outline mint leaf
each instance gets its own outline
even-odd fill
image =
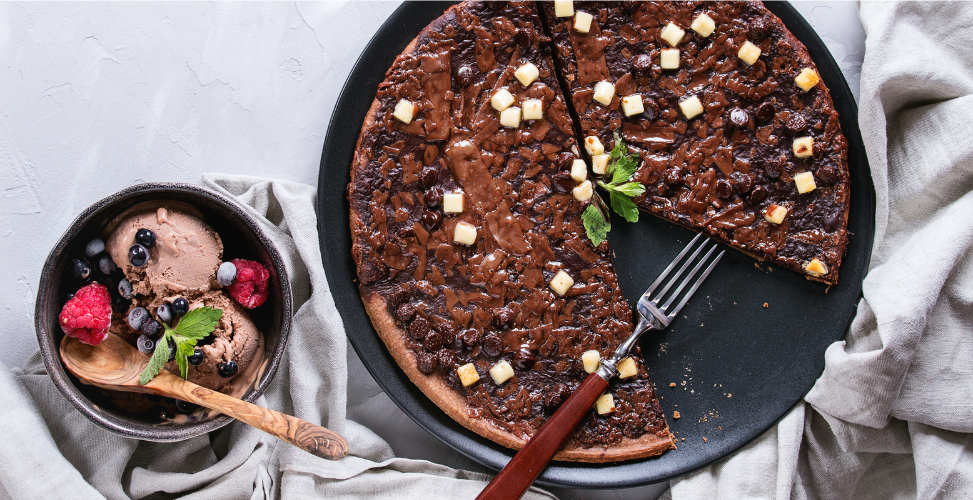
[[[177,339],[177,350],[175,358],[181,374],[182,378],[186,379],[188,376],[188,361],[187,357],[194,353],[196,341],[183,338],[186,340],[181,340]]]
[[[611,152],[609,156],[609,160],[608,171],[612,176],[611,184],[618,184],[628,182],[633,174],[637,170],[639,155],[633,152],[629,152],[621,135],[616,131],[614,134],[616,145]]]
[[[611,227],[610,222],[603,212],[597,207],[595,203],[591,203],[582,214],[582,220],[588,236],[594,246],[598,246],[606,239]]]
[[[145,385],[151,381],[163,368],[169,357],[169,352],[168,339],[171,330],[166,327],[166,331],[158,341],[152,356],[146,367],[140,375],[139,381],[140,385]]]
[[[629,196],[615,192],[610,192],[610,202],[613,210],[624,218],[629,222],[637,222],[639,215],[638,208]]]
[[[222,309],[216,309],[204,306],[199,308],[193,309],[188,312],[180,319],[175,328],[175,333],[188,339],[197,340],[204,338],[212,332],[215,328],[223,314]]]

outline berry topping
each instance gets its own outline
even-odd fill
[[[203,352],[200,347],[195,347],[194,352],[192,355],[187,356],[187,360],[190,365],[197,366],[204,360],[204,356]]]
[[[154,232],[144,228],[140,228],[136,233],[135,238],[135,242],[142,245],[146,248],[152,248],[156,241],[156,236]]]
[[[189,304],[188,300],[182,297],[177,297],[171,302],[172,312],[177,316],[181,316],[186,314],[189,310]]]
[[[137,267],[142,267],[147,263],[149,256],[148,250],[143,245],[136,243],[130,249],[128,255],[129,260],[132,266]]]
[[[131,282],[127,279],[123,279],[118,282],[117,290],[120,296],[126,299],[131,299],[133,296],[133,286]]]
[[[86,279],[89,277],[91,269],[86,261],[82,259],[71,259],[71,273],[75,278],[80,279]]]
[[[147,335],[154,338],[158,337],[161,330],[161,326],[159,322],[150,318],[148,318],[142,322],[141,329],[142,332]]]
[[[174,314],[171,306],[167,303],[163,303],[158,307],[156,311],[156,315],[160,321],[171,326],[174,318]]]
[[[237,274],[235,282],[227,287],[230,296],[238,303],[244,307],[250,309],[257,307],[264,303],[268,296],[268,282],[270,274],[266,267],[257,262],[240,259],[233,259],[232,263],[237,267]]]
[[[142,335],[137,338],[136,345],[139,351],[145,354],[152,355],[154,351],[156,345],[156,341],[146,335]]]
[[[236,374],[238,370],[238,365],[235,361],[231,360],[218,364],[217,369],[219,375],[224,378],[229,378]]]
[[[130,327],[135,330],[141,330],[141,327],[144,321],[149,318],[149,314],[146,308],[142,307],[135,307],[129,312],[128,316],[127,321]]]
[[[98,263],[98,267],[102,274],[109,275],[118,268],[115,263],[108,254],[104,254],[99,258]]]
[[[105,245],[104,241],[99,238],[94,238],[88,242],[86,246],[84,251],[84,255],[90,259],[101,253],[105,251]]]
[[[223,262],[219,267],[217,271],[217,281],[224,286],[229,286],[235,281],[237,274],[237,267],[231,262]]]
[[[59,316],[59,322],[62,329],[66,334],[90,345],[98,345],[107,335],[111,319],[111,297],[107,287],[97,283],[92,283],[79,289],[73,298],[67,301]]]
[[[175,359],[177,351],[177,346],[175,342],[172,337],[167,337],[168,344],[169,350],[169,357],[167,361],[172,361]]]

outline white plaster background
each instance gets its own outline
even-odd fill
[[[0,342],[0,363],[16,368],[37,348],[32,316],[41,266],[52,246],[79,212],[92,203],[124,187],[143,181],[196,182],[204,172],[225,172],[279,178],[316,185],[323,141],[337,97],[356,59],[374,32],[397,6],[397,2],[243,3],[22,3],[0,2]],[[462,468],[482,470],[478,465],[446,448],[415,425],[386,398],[349,349],[352,391],[349,414],[387,438],[400,456],[428,459]],[[795,2],[797,9],[809,20],[837,60],[857,98],[864,40],[855,2]],[[557,491],[567,498],[654,498],[662,491],[659,485],[632,489],[600,492]],[[346,126],[360,127],[350,119]]]

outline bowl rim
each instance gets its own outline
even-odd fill
[[[80,391],[65,370],[60,359],[58,347],[53,340],[58,332],[51,332],[51,322],[46,316],[46,305],[57,264],[73,240],[79,236],[84,228],[94,221],[93,217],[114,204],[138,197],[146,200],[164,199],[166,194],[176,194],[205,197],[225,206],[249,228],[267,253],[281,287],[282,319],[278,346],[262,373],[258,382],[242,399],[251,403],[263,395],[276,373],[286,348],[293,321],[293,299],[286,267],[279,251],[254,218],[241,203],[212,189],[195,184],[176,182],[144,182],[128,186],[93,203],[73,219],[50,252],[43,265],[35,302],[35,332],[46,370],[59,392],[82,414],[98,426],[122,436],[154,442],[172,442],[181,441],[217,430],[234,420],[230,416],[220,415],[206,421],[183,424],[161,425],[147,424],[133,426],[109,413],[104,412]]]

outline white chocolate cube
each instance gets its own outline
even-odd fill
[[[508,380],[513,377],[514,373],[513,369],[507,360],[501,360],[492,367],[490,368],[489,372],[493,380],[497,385],[501,385]]]
[[[598,370],[600,366],[601,358],[599,351],[595,350],[588,350],[582,354],[582,360],[584,369],[588,374],[593,373]]]
[[[416,106],[411,102],[405,99],[401,99],[396,105],[394,109],[393,116],[394,116],[405,124],[410,124],[415,115],[415,110]]]
[[[663,29],[660,37],[674,47],[678,46],[686,32],[674,24],[670,22]]]
[[[710,36],[715,29],[715,22],[711,17],[704,13],[702,13],[693,21],[690,27],[698,34],[704,38]]]
[[[544,118],[543,101],[539,99],[524,99],[522,102],[523,109],[522,110],[524,120],[538,120]]]
[[[606,106],[610,105],[615,93],[615,88],[613,84],[607,81],[600,81],[595,85],[593,95],[594,100]]]
[[[574,280],[564,270],[560,270],[551,281],[550,284],[551,289],[561,296],[565,295],[574,284]]]
[[[805,137],[795,138],[793,142],[793,152],[795,157],[800,158],[809,157],[813,155],[813,137]]]
[[[521,109],[515,106],[511,106],[504,110],[500,114],[500,121],[501,125],[511,128],[515,128],[519,127],[521,119]]]
[[[742,61],[748,65],[753,65],[758,59],[761,53],[761,49],[748,40],[740,48],[737,55]]]
[[[805,271],[809,274],[816,276],[822,275],[827,273],[828,271],[827,265],[825,264],[817,258],[814,258],[808,263],[804,267]]]
[[[804,194],[813,191],[817,187],[812,172],[802,172],[793,176],[793,179],[800,194]]]
[[[784,207],[776,204],[772,204],[767,207],[765,212],[764,217],[768,222],[775,224],[781,224],[787,215],[789,211]]]
[[[663,69],[678,69],[680,61],[680,53],[679,49],[673,48],[669,48],[660,50],[660,67]]]
[[[610,156],[609,154],[604,154],[592,155],[592,170],[595,174],[599,175],[603,175],[607,172],[607,167]]]
[[[680,102],[679,105],[684,115],[687,119],[691,119],[703,113],[704,110],[702,104],[696,95],[694,95]]]
[[[467,387],[477,382],[480,378],[475,366],[473,363],[468,363],[457,368],[457,373],[462,384]]]
[[[575,159],[572,165],[570,173],[572,179],[579,183],[585,181],[587,177],[587,166],[585,162],[581,159]]]
[[[556,17],[570,17],[574,15],[573,0],[554,0],[554,8]]]
[[[603,145],[597,136],[589,136],[584,139],[586,151],[592,156],[597,155],[604,153],[604,147]]]
[[[477,239],[477,228],[471,224],[464,221],[459,221],[454,228],[454,242],[469,246],[475,244]]]
[[[627,96],[621,98],[621,106],[625,116],[631,116],[640,114],[644,112],[643,100],[641,94],[635,94]]]
[[[613,397],[611,393],[606,393],[599,397],[596,401],[595,405],[597,413],[604,415],[615,411],[615,406]]]
[[[498,111],[503,111],[512,105],[515,101],[513,95],[505,88],[500,88],[491,98],[491,106]]]
[[[515,76],[522,85],[526,87],[530,86],[539,76],[539,69],[532,63],[528,62],[518,68],[515,72]]]
[[[820,80],[819,75],[813,70],[809,68],[804,68],[795,79],[796,85],[806,92],[817,85]]]
[[[574,197],[580,201],[586,201],[592,197],[593,193],[593,185],[589,180],[585,180],[581,183],[572,190]]]
[[[626,357],[618,363],[617,367],[616,367],[619,373],[619,378],[623,379],[631,377],[637,374],[638,367],[635,361],[632,357]]]
[[[443,211],[446,213],[461,213],[464,209],[464,194],[461,192],[448,192],[443,195]]]
[[[585,34],[589,33],[591,24],[593,17],[591,14],[584,12],[578,10],[575,15],[574,29],[579,32]]]

